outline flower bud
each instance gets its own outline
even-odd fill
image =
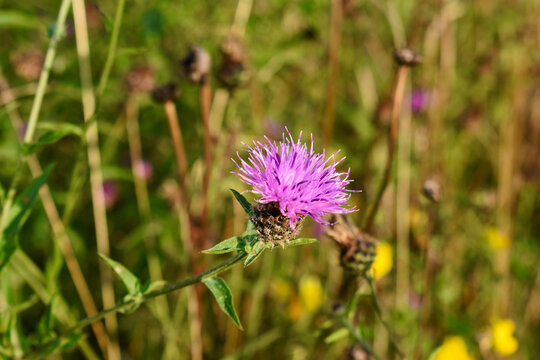
[[[371,267],[374,261],[376,253],[376,242],[374,238],[362,232],[351,222],[347,216],[341,214],[339,215],[333,215],[331,219],[332,224],[327,230],[327,235],[338,244],[340,251],[340,262],[342,267],[359,275],[364,275]]]
[[[290,219],[282,214],[279,207],[279,204],[275,202],[269,202],[271,203],[263,204],[257,203],[253,206],[253,210],[250,219],[255,226],[259,235],[259,239],[274,246],[279,245],[283,247],[289,241],[294,238],[301,228],[301,224],[304,216],[299,219],[294,227],[291,227]]]

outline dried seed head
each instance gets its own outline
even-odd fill
[[[395,54],[394,54],[396,62],[400,65],[407,66],[415,66],[421,63],[423,59],[422,58],[422,57],[411,49],[409,48],[404,48],[396,50]]]
[[[246,70],[246,52],[243,43],[236,37],[230,36],[221,44],[221,60],[217,75],[221,84],[229,89],[233,89],[245,83],[247,79]]]
[[[139,92],[143,93],[146,92],[151,92],[155,85],[154,75],[152,70],[150,66],[146,65],[141,65],[132,69],[128,74],[126,78],[126,85],[130,92]]]
[[[19,76],[28,81],[36,81],[40,76],[43,66],[44,61],[44,57],[43,53],[39,50],[31,50],[27,51],[22,51],[14,53],[11,57],[11,61],[14,67],[15,73]]]
[[[327,229],[327,235],[338,244],[340,251],[340,260],[342,267],[359,275],[365,274],[371,267],[374,261],[376,253],[376,240],[370,236],[362,232],[350,221],[348,217],[342,214],[332,215],[330,222],[334,223]]]
[[[440,185],[436,180],[432,179],[429,179],[424,182],[422,189],[422,192],[424,196],[428,198],[430,200],[436,203],[440,202],[441,198],[441,194]]]
[[[208,80],[211,64],[210,57],[207,51],[197,46],[193,45],[189,47],[188,52],[186,56],[179,61],[183,69],[185,75],[194,83],[199,84],[205,84]]]
[[[167,84],[157,87],[152,91],[152,96],[155,101],[159,103],[164,103],[168,101],[173,101],[174,99],[177,95],[177,88],[176,84],[172,83],[167,83]]]
[[[255,226],[261,240],[272,245],[272,246],[279,245],[283,247],[289,241],[294,238],[301,228],[301,226],[304,216],[299,219],[294,227],[291,227],[289,218],[283,215],[280,210],[278,202],[271,202],[266,204],[262,204],[256,203],[253,207],[253,211],[250,219]]]

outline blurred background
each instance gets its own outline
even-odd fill
[[[375,265],[376,288],[384,315],[409,359],[535,359],[540,353],[540,177],[540,5],[539,1],[367,0],[75,1],[58,29],[59,0],[0,1],[0,179],[3,204],[15,173],[21,173],[17,195],[48,165],[55,164],[47,181],[50,197],[40,196],[19,232],[17,249],[0,274],[0,358],[18,358],[70,327],[93,311],[111,304],[105,283],[114,284],[113,305],[127,292],[96,255],[106,251],[143,281],[163,279],[172,283],[227,258],[200,254],[200,250],[245,230],[246,217],[228,189],[247,190],[235,174],[232,159],[245,143],[264,137],[280,140],[286,126],[295,138],[302,130],[304,142],[313,134],[315,150],[347,157],[339,166],[354,179],[351,204],[360,210],[350,215],[356,225],[379,241]],[[342,275],[338,248],[315,222],[307,220],[302,235],[319,238],[319,244],[266,252],[255,264],[244,270],[240,265],[225,273],[244,332],[237,329],[203,288],[182,290],[146,303],[135,312],[117,317],[117,327],[107,323],[108,340],[103,343],[103,329],[88,327],[49,358],[196,359],[369,359],[335,315],[352,300],[343,293],[344,281],[359,291],[352,324],[381,359],[398,358],[388,333],[376,317],[366,282]],[[36,92],[44,94],[34,138],[44,145],[23,159],[19,139],[25,135]],[[390,179],[372,223],[365,227],[388,162],[390,124],[394,116],[398,121]],[[394,52],[405,47],[414,50],[423,61],[412,68],[396,63]],[[47,51],[56,31],[59,36],[47,83],[38,84]],[[103,195],[101,216],[93,205],[92,188]],[[173,138],[180,129],[184,148]],[[91,164],[98,148],[101,162]],[[106,215],[105,228],[95,226]],[[91,174],[104,179],[93,184]]]

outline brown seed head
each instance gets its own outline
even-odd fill
[[[146,92],[151,92],[155,85],[154,75],[152,70],[150,66],[146,65],[141,65],[132,69],[128,74],[126,78],[126,85],[130,92],[139,92],[143,93]]]
[[[400,65],[407,66],[412,67],[410,66],[415,66],[419,64],[423,61],[422,57],[411,49],[409,48],[404,48],[396,50],[395,54],[394,54],[396,62]]]
[[[179,61],[183,69],[184,74],[194,83],[199,84],[203,84],[208,81],[211,64],[210,57],[207,51],[197,46],[193,45],[189,47],[188,52],[186,56]]]
[[[152,96],[155,101],[159,103],[164,103],[168,101],[173,101],[177,95],[177,88],[176,84],[172,83],[167,83],[167,84],[157,87],[152,91]]]
[[[422,192],[425,197],[432,201],[436,203],[440,202],[441,198],[441,191],[439,182],[433,179],[429,179],[424,182],[422,189]]]
[[[217,75],[219,80],[222,85],[230,89],[233,89],[246,82],[246,50],[241,40],[234,36],[230,36],[223,41],[221,48],[221,60]]]
[[[28,81],[35,81],[39,79],[43,66],[44,61],[44,57],[43,53],[39,50],[30,50],[26,51],[22,51],[14,53],[11,57],[11,61],[14,67],[15,73],[22,78]]]

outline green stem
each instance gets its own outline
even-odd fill
[[[392,344],[402,359],[406,359],[407,358],[405,354],[398,344],[396,337],[388,323],[384,319],[382,315],[382,309],[379,302],[375,289],[373,277],[367,273],[365,277],[369,284],[371,292],[371,296],[374,304],[377,315],[390,336]]]
[[[58,15],[55,26],[55,30],[48,48],[38,84],[31,110],[24,139],[25,144],[32,142],[42,102],[45,92],[51,68],[55,57],[57,44],[63,31],[66,18],[71,4],[71,0],[62,0],[61,6]],[[7,221],[7,217],[9,213],[15,197],[17,187],[21,177],[22,166],[19,160],[2,210],[2,216],[0,220],[0,234],[2,234]]]
[[[61,337],[66,337],[83,328],[93,323],[102,319],[108,315],[125,309],[139,302],[141,303],[159,296],[164,295],[200,282],[204,279],[211,277],[227,270],[234,265],[242,260],[247,256],[247,252],[240,252],[235,256],[207,271],[196,276],[171,284],[165,286],[160,289],[144,294],[141,299],[124,301],[93,316],[88,317],[80,321],[74,326],[69,329],[63,336],[52,339],[51,341],[25,355],[23,358],[30,358],[38,351],[46,348],[52,344],[60,342]]]
[[[116,50],[118,41],[119,33],[123,15],[125,4],[125,0],[119,0],[115,16],[111,38],[109,46],[108,53],[104,68],[99,81],[97,92],[97,97],[100,98],[104,91],[106,87],[110,72],[112,68],[116,54]]]
[[[366,352],[370,355],[377,360],[379,359],[377,355],[375,354],[371,348],[362,337],[358,333],[352,324],[344,317],[340,317],[340,321],[349,331],[353,336],[355,339],[363,349]]]

